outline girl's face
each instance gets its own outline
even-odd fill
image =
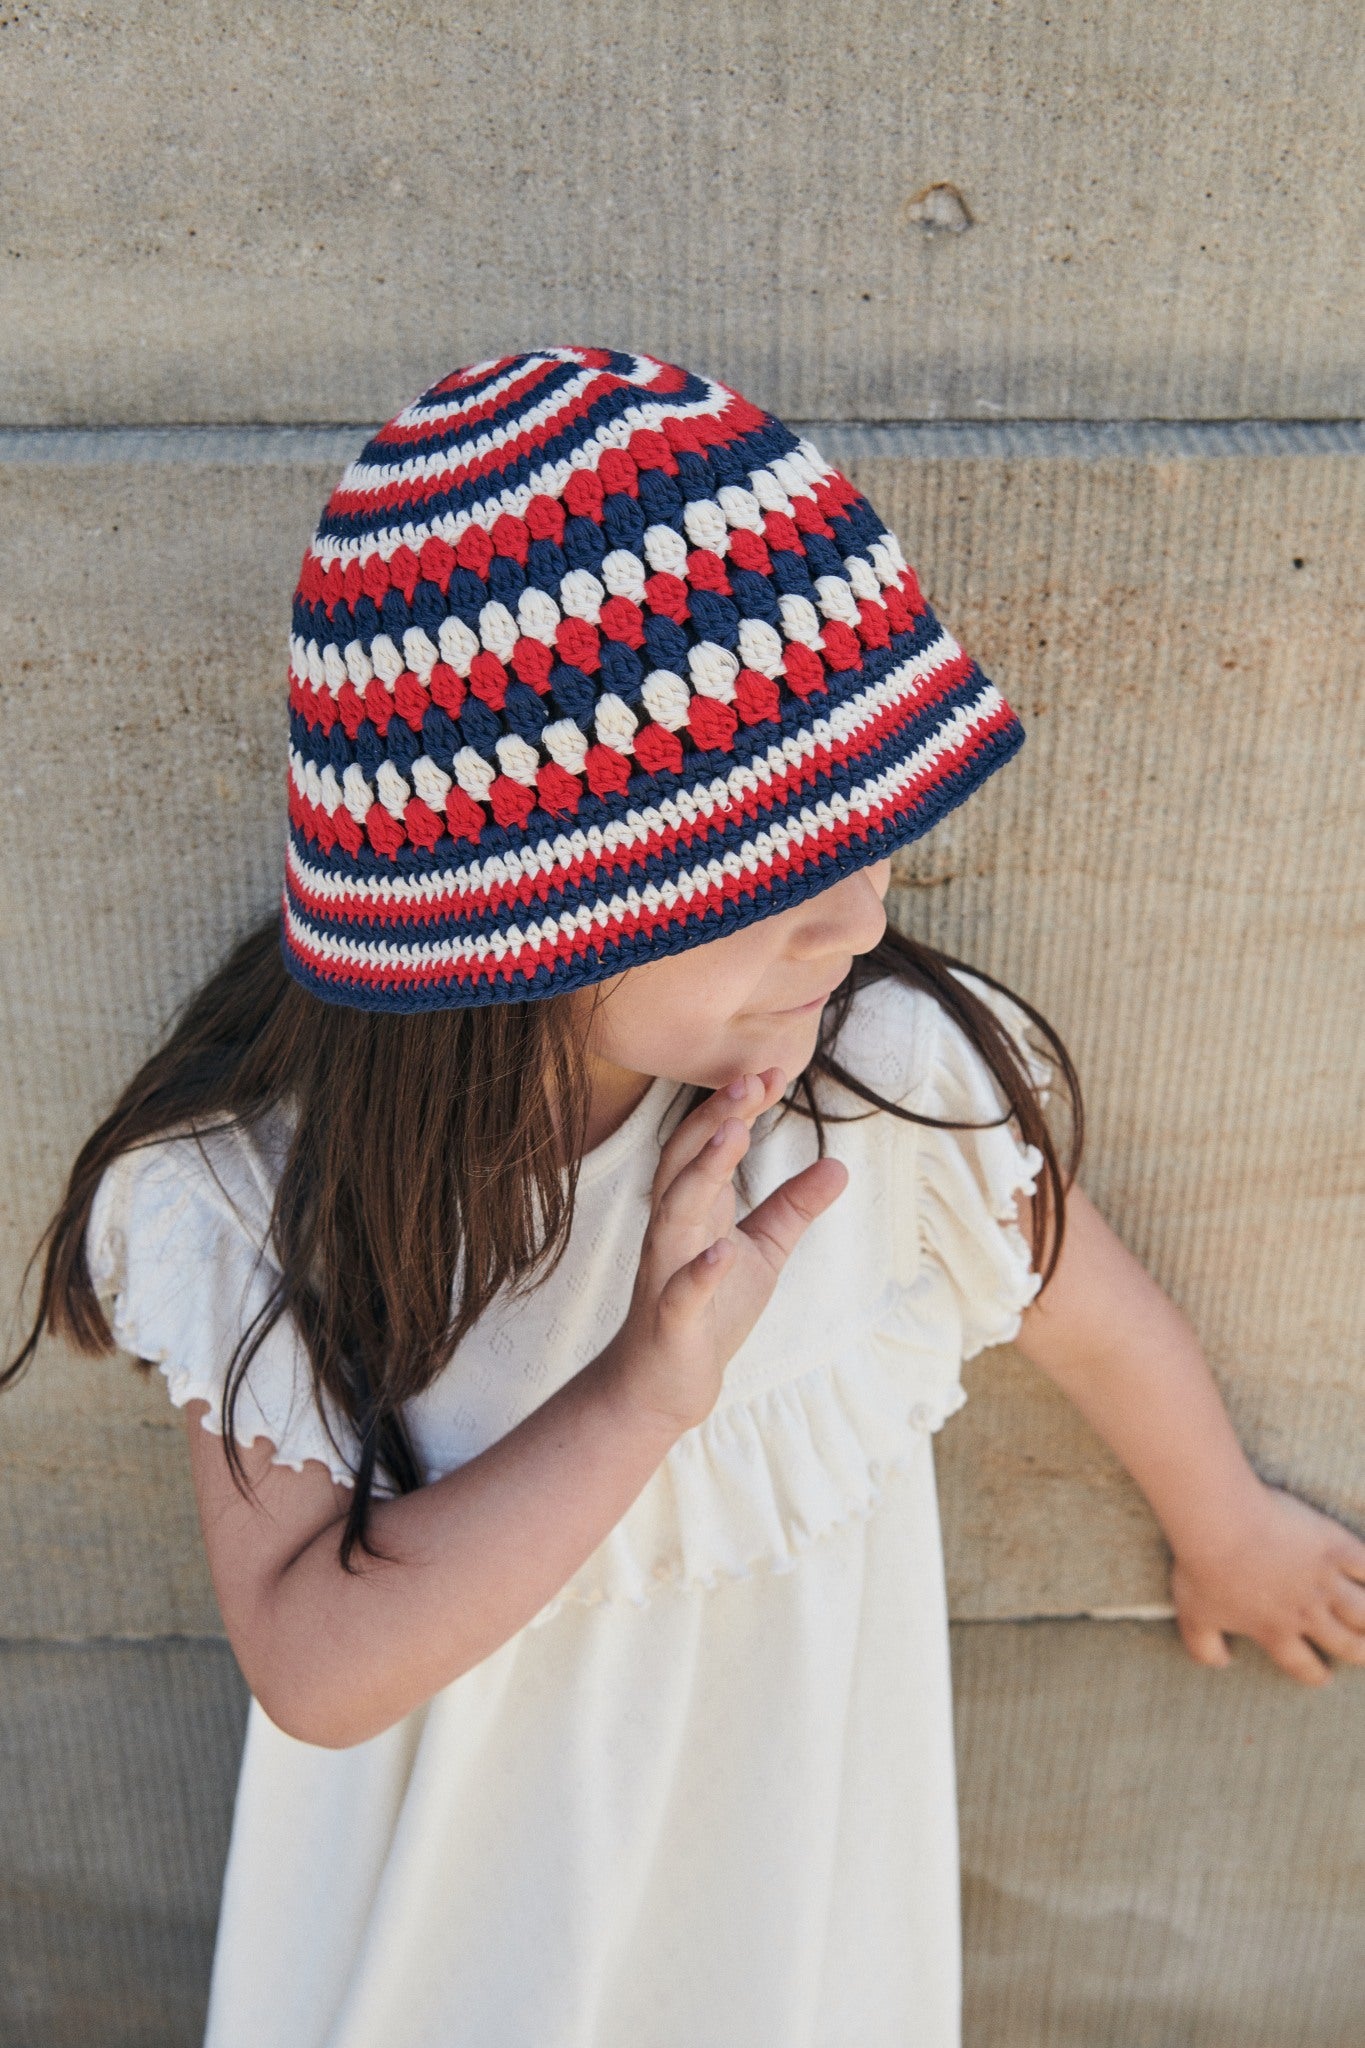
[[[886,927],[885,899],[891,872],[890,858],[849,874],[814,897],[711,942],[631,969],[598,985],[587,1042],[597,1089],[620,1098],[628,1089],[627,1077],[665,1077],[715,1090],[741,1075],[779,1065],[790,1082],[813,1056],[824,1002],[849,971],[853,956],[875,947]]]

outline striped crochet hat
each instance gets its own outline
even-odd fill
[[[788,907],[923,834],[1019,748],[1024,732],[1008,704],[932,615],[894,537],[861,494],[804,439],[721,383],[646,356],[562,346],[456,369],[384,426],[340,479],[306,552],[294,602],[290,681],[291,741],[282,941],[289,970],[322,999],[399,1012],[549,996],[706,941]]]

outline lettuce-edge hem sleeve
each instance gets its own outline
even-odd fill
[[[928,1064],[910,1106],[919,1114],[994,1127],[981,1130],[918,1128],[917,1207],[921,1256],[934,1262],[947,1277],[960,1309],[963,1360],[1017,1337],[1023,1313],[1039,1292],[1042,1276],[1033,1268],[1031,1249],[1017,1221],[1016,1196],[1033,1196],[1045,1163],[1041,1150],[1023,1142],[1013,1122],[995,1123],[1010,1107],[997,1082],[958,1024],[940,1007]],[[1028,1040],[1024,1013],[1007,996],[974,976],[953,969],[958,979],[990,1007],[1016,1044],[1044,1104],[1048,1098],[1051,1071]]]
[[[119,1155],[105,1171],[96,1194],[84,1243],[91,1280],[119,1349],[160,1369],[176,1409],[198,1399],[209,1404],[201,1424],[212,1434],[222,1438],[221,1399],[229,1365],[241,1335],[264,1305],[278,1276],[268,1256],[269,1206],[244,1133],[234,1128],[204,1134],[169,1137]],[[343,1416],[328,1402],[329,1432],[315,1400],[307,1351],[296,1325],[286,1315],[267,1333],[240,1383],[233,1419],[233,1438],[241,1449],[265,1439],[272,1447],[271,1463],[301,1472],[308,1463],[322,1464],[336,1483],[353,1487],[355,1474],[342,1447],[354,1457],[354,1439]]]

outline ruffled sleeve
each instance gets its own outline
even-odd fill
[[[960,1315],[962,1358],[1017,1336],[1022,1312],[1036,1296],[1042,1279],[1032,1266],[1030,1248],[1016,1220],[1015,1195],[1033,1195],[1045,1161],[1039,1148],[1023,1142],[1013,1121],[978,1130],[920,1128],[915,1132],[915,1197],[920,1255],[945,1277]],[[1010,1106],[994,1077],[959,1025],[939,1005],[934,1006],[935,1025],[919,1079],[906,1104],[920,1114],[981,1125],[999,1118]],[[1018,1048],[1045,1104],[1052,1070],[1028,1039],[1029,1022],[1015,1003],[976,976],[953,970],[958,979],[990,1007]]]
[[[244,1132],[220,1129],[201,1138],[174,1136],[121,1155],[107,1168],[97,1191],[84,1243],[90,1274],[120,1350],[159,1366],[175,1407],[197,1399],[210,1403],[202,1424],[221,1437],[220,1405],[225,1377],[238,1340],[267,1299],[278,1272],[266,1254],[271,1199],[258,1152]],[[241,1447],[265,1437],[274,1448],[273,1462],[301,1471],[309,1460],[325,1465],[335,1481],[353,1484],[354,1436],[332,1403],[321,1412],[314,1399],[308,1356],[297,1327],[287,1316],[275,1324],[251,1360],[236,1399],[233,1435]]]

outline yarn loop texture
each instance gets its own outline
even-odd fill
[[[323,999],[401,1012],[548,996],[708,940],[787,907],[926,832],[1023,744],[1016,714],[933,615],[893,533],[810,442],[721,383],[644,355],[556,346],[456,369],[382,427],[339,481],[306,551],[294,599],[289,678],[289,820],[280,935],[289,971]]]

